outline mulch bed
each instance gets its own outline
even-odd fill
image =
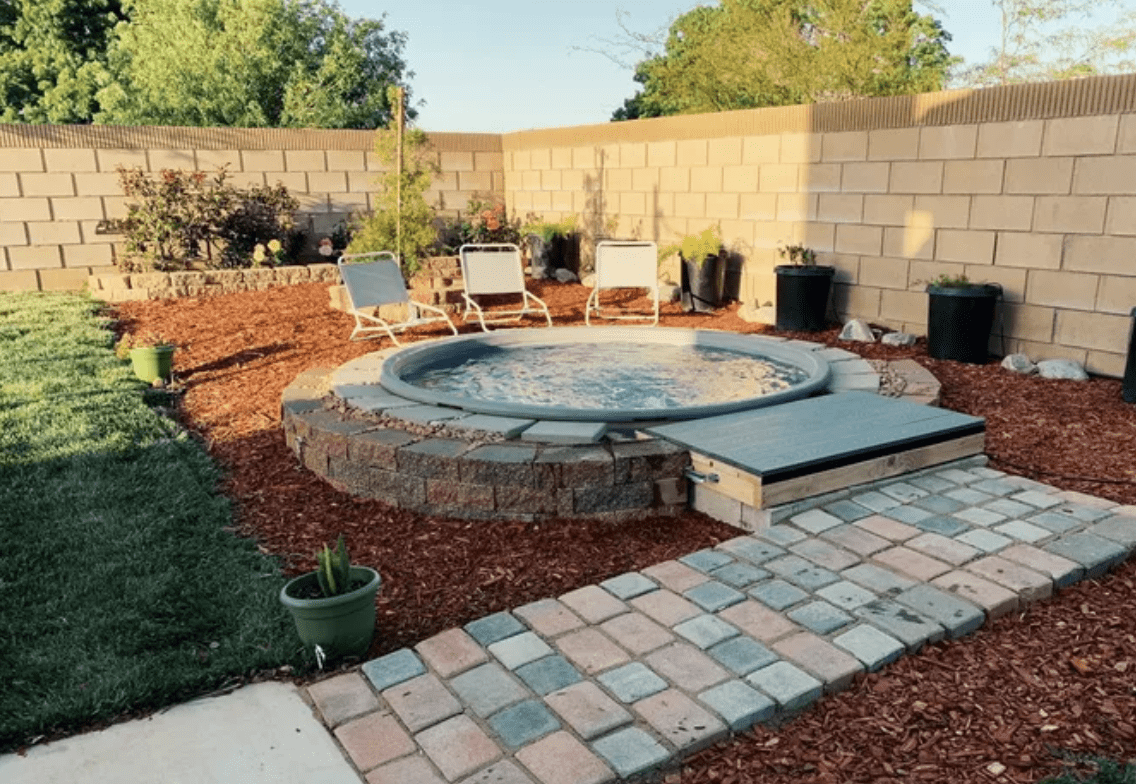
[[[329,308],[326,283],[209,298],[116,305],[121,330],[159,330],[179,344],[174,373],[184,389],[180,414],[225,470],[224,493],[233,500],[239,531],[282,559],[290,575],[310,570],[315,549],[344,532],[354,561],[377,568],[383,576],[378,634],[369,656],[387,653],[468,621],[667,560],[736,536],[738,531],[695,512],[616,526],[566,521],[538,525],[425,517],[340,493],[301,467],[283,442],[279,412],[281,391],[304,369],[335,366],[380,347],[377,341],[348,342],[352,318]],[[1086,582],[991,625],[962,642],[936,644],[854,684],[780,728],[759,727],[698,754],[666,778],[684,782],[1027,782],[1061,769],[1053,748],[1131,758],[1136,752],[1136,570],[1131,562],[1103,580]],[[1136,408],[1120,400],[1120,381],[1096,378],[1086,383],[1050,381],[1013,375],[993,363],[979,367],[929,359],[921,340],[912,349],[838,343],[871,359],[915,358],[941,380],[943,406],[987,418],[987,452],[993,467],[1123,503],[1136,505]],[[530,287],[549,304],[556,325],[582,324],[587,288],[534,281]],[[771,331],[738,319],[735,305],[712,315],[686,315],[674,304],[664,306],[663,324],[753,332]],[[838,345],[836,330],[795,336]],[[442,335],[424,329],[407,340]]]

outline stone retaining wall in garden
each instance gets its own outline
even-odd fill
[[[91,274],[87,280],[87,288],[94,297],[111,303],[118,302],[205,296],[266,289],[276,286],[310,282],[339,283],[339,273],[335,264],[314,264],[263,268],[140,273],[132,274],[105,273]]]

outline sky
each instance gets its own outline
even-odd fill
[[[413,75],[410,81],[412,99],[419,114],[415,125],[426,131],[499,133],[532,129],[603,123],[636,91],[632,68],[635,57],[624,68],[594,49],[613,50],[607,42],[622,37],[617,12],[625,12],[624,23],[632,32],[649,33],[666,28],[673,19],[699,4],[698,0],[339,0],[347,15],[357,18],[380,18],[384,12],[386,28],[406,32],[408,40],[403,54]],[[990,0],[942,0],[938,3],[947,14],[934,14],[953,37],[948,50],[972,63],[986,60],[998,34],[1000,21]]]

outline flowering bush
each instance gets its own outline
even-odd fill
[[[520,218],[508,218],[503,204],[491,204],[475,198],[469,200],[465,215],[450,221],[443,221],[439,229],[438,245],[437,250],[442,253],[453,254],[464,244],[507,243],[520,244],[522,235]]]
[[[260,266],[265,265],[273,267],[283,263],[285,254],[281,242],[274,238],[266,244],[257,243],[254,248],[252,256],[253,262],[253,266]]]

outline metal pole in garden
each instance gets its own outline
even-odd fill
[[[395,251],[400,264],[402,264],[401,251],[401,192],[403,161],[404,88],[398,87],[395,90],[397,100],[396,113],[396,186],[396,247]]]

